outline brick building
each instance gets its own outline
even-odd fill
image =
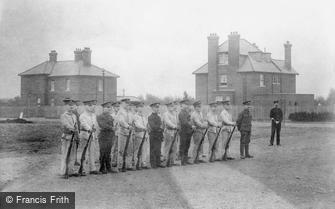
[[[219,45],[219,37],[215,34],[211,34],[208,38],[208,62],[192,73],[195,75],[196,95],[196,99],[206,103],[217,100],[229,100],[234,104],[240,105],[243,100],[252,100],[254,105],[272,106],[272,101],[276,99],[280,100],[281,105],[304,105],[309,108],[313,107],[314,94],[296,94],[296,77],[298,74],[291,64],[291,50],[292,44],[287,41],[284,45],[284,60],[273,59],[270,52],[261,51],[255,44],[252,44],[246,40],[241,38],[237,32],[233,32],[228,36],[228,40]]]
[[[116,101],[117,87],[117,79],[119,76],[104,69],[91,64],[91,54],[92,52],[89,47],[82,50],[77,48],[74,52],[74,60],[62,61],[57,61],[57,52],[53,49],[49,54],[49,60],[41,63],[19,74],[21,78],[21,97],[24,104],[28,106],[43,105],[61,105],[64,98],[69,97],[81,100],[93,99],[97,99],[100,104],[103,100],[103,96],[105,101],[112,100]]]

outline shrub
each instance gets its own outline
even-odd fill
[[[295,112],[297,113],[292,113],[289,115],[289,119],[292,121],[305,121],[309,122],[318,121],[335,121],[335,114],[331,112],[322,112],[318,113],[314,112]]]

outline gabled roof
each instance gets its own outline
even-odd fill
[[[208,63],[207,63],[203,65],[193,72],[192,74],[207,74],[208,72]]]
[[[248,55],[248,52],[254,52],[258,51],[261,52],[261,51],[256,45],[252,44],[248,41],[244,39],[240,39],[240,54],[243,55]],[[227,40],[220,45],[219,44],[218,52],[228,52],[228,40]]]
[[[119,76],[102,68],[95,66],[96,65],[85,66],[82,61],[62,61],[52,62],[46,61],[38,65],[19,74],[19,76],[32,75],[48,75],[49,77],[60,76],[75,76],[79,75],[88,76],[101,76],[103,75],[103,71],[105,71],[105,76],[108,77],[114,77],[118,78]]]

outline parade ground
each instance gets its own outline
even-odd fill
[[[266,122],[254,122],[250,147],[251,154],[256,156],[252,159],[239,160],[239,133],[235,131],[231,146],[231,152],[235,160],[225,162],[205,163],[194,165],[136,171],[129,171],[125,173],[98,175],[91,175],[84,177],[61,179],[59,175],[59,147],[60,125],[57,120],[34,120],[35,124],[0,124],[0,191],[73,191],[76,195],[76,208],[192,208],[251,208],[260,209],[281,208],[285,209],[296,208],[335,208],[335,123],[298,123],[284,122],[282,130],[282,146],[269,147],[270,123]]]

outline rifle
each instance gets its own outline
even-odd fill
[[[217,141],[220,135],[221,131],[223,127],[223,126],[224,125],[220,126],[219,130],[214,141],[211,149],[211,153],[210,160],[208,161],[212,162],[214,157],[214,153]]]
[[[146,136],[147,131],[145,131],[140,145],[139,148],[137,156],[138,160],[137,161],[136,167],[139,167],[140,165],[140,160],[142,153],[142,149]]]
[[[202,137],[198,147],[197,149],[197,153],[194,161],[197,162],[198,162],[199,155],[202,144],[207,133],[208,129],[207,127]]]
[[[225,152],[222,159],[226,159],[227,155],[227,152],[229,145],[230,142],[233,134],[236,127],[235,124],[233,128],[233,129],[229,137],[225,146]]]
[[[171,144],[171,146],[169,150],[168,156],[167,165],[170,165],[170,158],[172,151],[173,147],[177,137],[178,130],[178,128],[175,132],[173,140]]]
[[[126,161],[127,151],[129,144],[130,139],[132,134],[132,129],[131,131],[130,129],[129,134],[127,138],[125,148],[123,154],[123,161],[122,170],[125,170],[126,168]]]
[[[88,138],[87,142],[83,150],[81,158],[80,167],[78,173],[82,175],[83,171],[83,164],[85,160],[86,156],[86,154],[88,147],[89,144],[93,134],[93,132],[90,132],[90,134]],[[92,129],[94,127],[93,125]]]
[[[75,161],[74,165],[77,166],[81,164],[79,163],[77,157],[77,153],[79,145],[79,137],[77,134],[76,138],[77,136],[76,141],[76,146],[75,157]],[[80,133],[80,129],[78,128],[77,127],[78,133],[79,134]],[[75,125],[76,127],[76,124]]]
[[[66,157],[66,161],[65,176],[64,174],[65,179],[68,179],[69,175],[68,172],[69,170],[70,156],[72,148],[74,136],[75,136],[75,132],[73,132],[72,135],[70,142],[69,148],[68,148]]]

